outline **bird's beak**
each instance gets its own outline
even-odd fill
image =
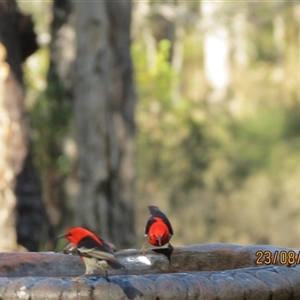
[[[160,247],[161,245],[161,237],[159,236],[158,235],[157,240],[159,244]]]
[[[66,235],[64,234],[62,235],[60,235],[55,238],[55,239],[66,238]]]

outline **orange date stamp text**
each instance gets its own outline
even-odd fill
[[[289,265],[300,264],[300,251],[297,252],[292,250],[288,251],[283,250],[271,252],[271,251],[266,250],[264,251],[260,250],[255,253],[256,257],[255,264],[258,265],[285,265]]]

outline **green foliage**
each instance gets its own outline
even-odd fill
[[[163,40],[159,42],[153,66],[148,66],[144,50],[141,44],[135,43],[132,50],[133,56],[135,57],[136,75],[136,79],[138,83],[138,90],[141,100],[137,108],[137,116],[139,127],[138,146],[142,154],[142,158],[140,162],[138,171],[140,176],[144,178],[152,177],[154,173],[160,174],[161,178],[156,184],[174,177],[174,185],[172,189],[176,186],[182,188],[188,188],[192,181],[197,181],[195,174],[192,170],[192,166],[199,168],[205,168],[205,143],[202,144],[203,134],[199,126],[202,126],[203,121],[203,110],[184,98],[176,101],[172,100],[172,94],[175,85],[178,78],[169,61],[169,56],[170,42]],[[176,179],[178,173],[186,174],[181,178]],[[198,153],[189,159],[185,159],[192,153]],[[188,114],[194,109],[193,115]],[[191,150],[199,150],[196,152]]]
[[[43,177],[52,172],[55,172],[61,175],[66,175],[70,173],[71,165],[62,150],[64,138],[68,132],[71,113],[70,103],[65,102],[65,97],[63,88],[61,87],[57,78],[52,77],[50,83],[47,79],[50,55],[48,45],[50,23],[52,16],[52,12],[51,3],[32,3],[19,1],[18,4],[23,12],[30,14],[33,18],[35,26],[35,30],[38,36],[38,40],[43,43],[38,51],[27,60],[24,65],[24,78],[26,89],[26,105],[29,114],[31,131],[30,132],[35,155],[35,161]],[[45,184],[45,177],[42,182]]]
[[[174,87],[174,80],[176,76],[170,65],[169,60],[170,42],[167,40],[161,40],[158,44],[158,50],[156,55],[154,59],[153,65],[149,66],[147,65],[147,61],[145,45],[139,43],[135,43],[132,47],[132,54],[136,59],[136,67],[139,78],[140,86],[143,86],[143,88],[139,90],[141,97],[150,97],[154,98],[159,99],[160,105],[162,105],[166,108],[170,107],[170,102],[172,91]],[[148,106],[151,104],[149,102],[143,103]]]
[[[297,225],[300,215],[300,187],[297,182],[300,174],[299,160],[300,130],[300,117],[298,83],[295,74],[300,74],[295,63],[295,51],[300,48],[295,41],[295,22],[290,22],[294,11],[289,7],[280,11],[285,21],[284,52],[279,63],[277,45],[274,41],[273,6],[265,4],[262,14],[253,13],[250,17],[258,19],[249,28],[248,45],[249,67],[242,69],[232,63],[232,72],[231,95],[222,103],[209,106],[206,100],[210,92],[203,75],[203,57],[201,39],[196,31],[190,32],[186,39],[182,41],[184,49],[184,62],[181,74],[175,74],[168,54],[169,44],[159,44],[153,60],[155,65],[150,66],[145,45],[139,40],[134,41],[132,53],[135,65],[139,101],[137,105],[138,141],[138,209],[146,215],[144,207],[148,204],[158,205],[168,213],[175,229],[174,243],[180,244],[218,242],[250,244],[268,243],[299,248],[300,244],[291,237],[300,233],[300,229]],[[174,97],[174,89],[180,84],[180,97]],[[143,226],[144,218],[141,218],[139,228]],[[230,109],[237,104],[238,110]],[[291,232],[290,236],[285,232]]]
[[[48,169],[50,166],[60,173],[65,175],[69,173],[71,169],[71,165],[68,165],[68,160],[62,152],[62,147],[64,139],[68,131],[71,114],[71,109],[69,105],[64,102],[64,91],[58,82],[48,82],[47,89],[38,96],[36,103],[30,111],[31,123],[34,132],[33,137],[35,152],[38,158],[39,167]]]
[[[31,139],[35,154],[35,160],[40,171],[43,176],[48,173],[50,169],[54,170],[62,175],[70,174],[71,166],[62,149],[64,139],[68,132],[71,113],[71,108],[69,103],[65,103],[64,91],[57,80],[54,79],[50,82],[46,83],[46,75],[48,70],[49,52],[46,47],[42,47],[39,51],[30,58],[24,67],[24,79],[27,90],[26,104],[29,114],[31,131]]]
[[[222,103],[210,104],[207,100],[211,92],[203,72],[205,56],[203,45],[203,32],[191,27],[182,29],[189,34],[180,38],[183,54],[183,66],[179,75],[174,71],[171,54],[174,49],[171,40],[158,41],[155,53],[151,53],[139,35],[133,43],[132,48],[138,96],[139,100],[136,109],[136,118],[138,126],[137,146],[138,152],[137,169],[138,201],[137,205],[138,231],[142,239],[142,229],[148,214],[145,208],[148,204],[159,205],[169,216],[175,229],[174,245],[184,244],[218,242],[249,244],[268,243],[285,246],[300,247],[297,237],[300,233],[298,223],[300,215],[300,168],[298,163],[300,156],[299,57],[299,22],[295,16],[295,7],[291,5],[271,3],[250,3],[242,1],[231,6],[228,2],[221,6],[219,26],[224,26],[234,32],[234,18],[241,13],[246,19],[245,34],[246,54],[248,61],[246,66],[239,66],[232,57],[230,62],[232,79],[227,97]],[[52,80],[47,87],[45,81],[49,51],[43,48],[38,53],[37,60],[26,74],[26,83],[30,91],[27,103],[30,113],[32,133],[37,161],[45,177],[50,170],[54,170],[61,176],[69,176],[71,167],[70,163],[62,150],[64,139],[69,130],[69,122],[72,112],[69,104],[64,102],[64,91],[56,80]],[[283,36],[280,44],[274,37],[274,19],[275,13],[283,18]],[[196,11],[200,5],[197,1],[186,5]],[[154,26],[157,34],[160,25]]]

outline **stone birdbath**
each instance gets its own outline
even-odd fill
[[[132,249],[117,251],[116,255],[126,269],[109,271],[108,280],[103,277],[104,273],[102,271],[75,281],[71,278],[84,274],[85,268],[78,256],[49,252],[32,253],[28,252],[18,253],[5,252],[0,254],[0,300],[17,299],[35,300],[40,299],[99,299],[103,300],[112,299],[153,299],[157,300],[172,299],[215,299],[248,300],[252,299],[265,300],[276,299],[281,300],[300,299],[300,260],[298,250],[269,246],[242,246],[227,244],[205,244],[182,247],[175,247],[171,255],[171,264],[168,258],[168,249],[148,249],[143,256],[139,250]]]

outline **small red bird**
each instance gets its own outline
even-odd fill
[[[93,274],[94,270],[100,269],[105,271],[105,276],[107,279],[107,270],[112,268],[113,269],[119,269],[124,267],[117,259],[114,254],[113,250],[108,243],[93,233],[83,228],[77,227],[69,229],[64,235],[56,237],[59,238],[65,238],[69,241],[76,246],[77,252],[84,263],[86,268],[86,272],[81,276],[86,275]]]
[[[150,217],[146,223],[144,235],[148,237],[148,243],[154,246],[162,246],[168,243],[169,247],[173,248],[169,242],[173,234],[173,230],[170,222],[164,213],[156,206],[148,206],[151,215]],[[144,252],[144,247],[143,245],[142,252]]]

